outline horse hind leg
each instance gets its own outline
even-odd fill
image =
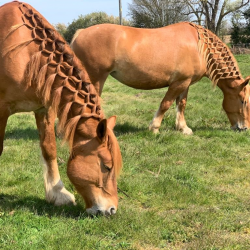
[[[187,126],[186,121],[184,115],[185,108],[186,106],[188,91],[189,88],[188,88],[176,98],[176,107],[177,111],[176,118],[176,129],[180,131],[184,134],[190,135],[193,134],[192,129],[191,129]]]
[[[179,98],[178,104],[179,103],[180,103],[184,104],[185,96],[185,92],[187,97],[189,83],[190,85],[190,79],[189,79],[185,81],[178,81],[171,84],[166,94],[161,103],[159,108],[155,114],[153,119],[149,126],[149,130],[150,130],[155,133],[158,133],[165,113],[171,106],[176,99]],[[183,118],[179,121],[185,121],[184,117],[184,113],[185,105],[178,105],[178,109],[181,111],[178,113],[178,120],[180,119],[179,118]],[[185,127],[183,123],[177,128]],[[183,133],[188,132],[188,129],[185,130],[185,132],[182,128]],[[183,98],[179,96],[183,93]],[[179,126],[179,122],[178,121],[178,126]],[[182,101],[183,99],[183,102],[179,102]],[[192,134],[192,129],[191,132]]]
[[[56,141],[54,128],[55,116],[53,110],[47,110],[43,109],[35,112],[35,116],[40,139],[40,144],[43,157],[44,161],[44,179],[46,199],[49,202],[59,206],[66,204],[75,204],[75,198],[73,194],[66,190],[61,180],[58,168],[56,150]]]

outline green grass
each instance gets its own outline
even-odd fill
[[[213,90],[209,80],[204,79],[190,88],[186,113],[187,124],[193,129],[194,135],[187,136],[175,131],[175,105],[167,112],[160,128],[160,134],[155,135],[148,131],[148,126],[167,89],[148,91],[136,90],[123,85],[109,77],[103,92],[103,107],[107,116],[118,115],[115,131],[122,151],[124,167],[118,183],[120,200],[117,214],[112,217],[88,217],[84,210],[84,203],[67,179],[65,166],[69,154],[67,147],[58,140],[58,152],[60,171],[66,187],[76,195],[78,206],[55,207],[45,202],[38,135],[32,113],[14,115],[9,119],[6,135],[4,152],[0,159],[1,170],[0,175],[0,249],[144,249],[203,249],[209,250],[228,249],[250,249],[250,131],[238,133],[230,130],[230,124],[222,108],[222,92],[217,88]],[[250,55],[236,56],[242,73],[245,77],[250,74]]]

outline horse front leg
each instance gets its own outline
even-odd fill
[[[184,115],[184,113],[187,101],[187,97],[189,88],[188,88],[176,98],[176,107],[177,111],[176,118],[176,129],[180,131],[182,131],[183,134],[191,135],[193,134],[192,129],[191,129],[187,126],[186,121]]]
[[[54,113],[51,109],[47,110],[45,109],[41,109],[35,113],[36,122],[39,133],[41,149],[44,161],[44,179],[46,199],[49,202],[59,206],[59,205],[70,204],[75,204],[75,199],[74,195],[67,191],[64,186],[62,181],[61,181],[57,162],[57,158],[56,141],[54,127],[55,118],[56,118]]]
[[[6,127],[8,118],[10,116],[10,112],[6,106],[2,105],[4,106],[0,107],[0,157],[3,151],[3,143],[5,132]]]
[[[155,114],[153,119],[149,126],[149,130],[153,131],[151,132],[157,133],[159,132],[159,128],[163,119],[165,112],[170,108],[176,98],[186,91],[188,91],[189,83],[190,85],[190,80],[185,80],[187,81],[179,81],[175,82],[170,85],[168,90],[166,94],[161,103],[159,108]]]

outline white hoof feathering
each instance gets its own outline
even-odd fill
[[[192,129],[188,128],[190,127],[186,127],[182,129],[182,133],[186,135],[192,135],[193,134]]]
[[[153,123],[153,121],[149,126],[149,130],[153,132],[155,134],[159,133],[159,127],[155,127]]]
[[[52,203],[57,206],[65,205],[67,204],[71,204],[76,205],[75,198],[73,194],[66,190],[61,180],[59,180],[56,185],[52,185],[52,183],[47,182],[45,184],[46,200],[51,203]]]
[[[73,194],[66,190],[60,178],[59,172],[58,171],[58,167],[56,159],[51,163],[50,169],[52,169],[53,170],[54,174],[51,173],[52,171],[48,171],[48,166],[45,160],[43,158],[44,162],[44,180],[45,190],[46,200],[50,203],[52,203],[57,206],[65,205],[70,204],[76,205],[75,198]]]

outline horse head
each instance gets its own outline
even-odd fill
[[[109,215],[115,214],[118,206],[117,184],[116,180],[122,165],[122,159],[118,143],[115,136],[114,137],[113,129],[115,125],[116,117],[114,116],[107,120],[105,119],[101,120],[98,125],[96,131],[96,136],[84,143],[79,139],[74,143],[72,151],[72,157],[69,159],[67,171],[68,177],[85,201],[87,213],[94,215],[98,214]]]
[[[248,84],[250,77],[249,75],[246,79],[236,80],[231,80],[230,84],[221,84],[220,86],[224,94],[223,107],[228,117],[231,124],[231,128],[237,130],[245,130],[250,128],[250,87]],[[229,79],[225,79],[226,81],[230,81]]]

